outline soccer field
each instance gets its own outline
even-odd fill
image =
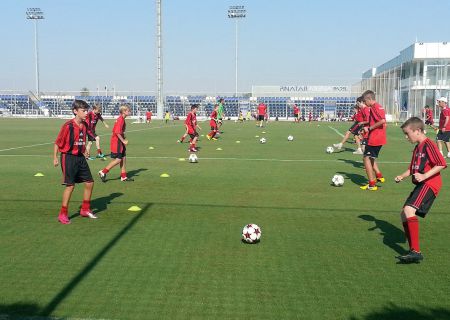
[[[387,180],[376,193],[358,189],[366,180],[361,156],[351,154],[355,146],[347,143],[343,151],[326,154],[325,148],[340,140],[351,123],[318,122],[312,123],[271,122],[264,128],[256,128],[254,122],[246,123],[225,122],[222,128],[224,132],[218,142],[201,138],[198,164],[179,160],[188,158],[188,144],[175,143],[185,130],[181,121],[168,124],[156,121],[149,125],[127,123],[127,169],[135,182],[120,183],[118,167],[109,172],[106,184],[101,182],[96,173],[107,164],[99,159],[88,162],[95,180],[92,207],[99,217],[96,221],[78,216],[82,195],[83,185],[77,185],[69,206],[70,225],[62,225],[57,222],[63,188],[60,184],[61,169],[52,166],[53,143],[64,120],[52,119],[0,119],[1,220],[0,255],[0,319],[263,319],[450,319],[450,180],[449,169],[443,171],[443,188],[426,219],[420,219],[421,245],[425,259],[421,264],[397,265],[395,256],[406,252],[407,247],[399,217],[400,210],[412,187],[409,179],[397,185],[393,178],[407,169],[413,147],[404,137],[399,126],[388,125],[388,144],[380,151],[380,168]],[[257,223],[262,229],[261,243],[252,245],[240,242],[242,227],[248,223]],[[98,131],[104,153],[109,150],[110,131],[99,124]],[[330,185],[332,176],[337,172],[345,177],[344,185],[338,188]],[[208,122],[201,122],[202,134],[208,133]],[[132,212],[127,209],[137,205],[142,211]],[[267,137],[267,143],[259,144],[259,137]],[[288,142],[287,135],[293,135],[295,140]]]

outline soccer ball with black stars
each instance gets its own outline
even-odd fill
[[[258,225],[254,224],[248,224],[244,226],[242,233],[242,240],[243,242],[251,244],[259,242],[261,237],[262,232],[260,227]]]

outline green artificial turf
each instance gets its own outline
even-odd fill
[[[30,318],[127,319],[450,319],[450,216],[449,169],[443,172],[444,185],[428,217],[420,220],[420,236],[424,262],[412,265],[398,265],[394,257],[406,252],[407,247],[399,218],[401,207],[412,188],[410,181],[395,185],[393,178],[407,169],[413,147],[394,124],[388,126],[388,144],[380,151],[380,167],[387,180],[376,193],[358,189],[366,180],[360,156],[351,154],[355,146],[347,143],[342,151],[327,155],[324,148],[341,140],[336,131],[344,133],[351,123],[302,123],[272,122],[265,128],[257,128],[253,122],[243,124],[226,121],[219,141],[209,141],[204,137],[200,140],[199,163],[193,164],[178,159],[188,157],[187,144],[175,143],[185,130],[182,123],[127,124],[129,175],[136,180],[131,183],[120,183],[118,167],[109,172],[106,183],[101,182],[96,173],[107,164],[99,159],[88,162],[95,179],[92,207],[100,219],[90,220],[77,215],[81,204],[83,185],[76,186],[69,208],[73,223],[61,226],[57,221],[62,192],[60,168],[53,168],[52,155],[53,143],[64,120],[0,119],[0,169],[1,175],[0,212],[0,319]],[[254,246],[240,242],[242,227],[248,223],[257,223],[262,229],[262,241]],[[104,153],[108,153],[110,132],[101,125],[97,129]],[[346,184],[339,188],[330,186],[332,176],[337,173],[344,175]],[[203,121],[201,134],[208,133],[208,123]],[[260,144],[256,135],[267,138],[267,144]],[[130,206],[140,206],[140,212],[127,211]],[[161,173],[168,173],[170,178],[160,178]],[[287,140],[288,134],[294,136],[292,143]],[[33,177],[39,171],[44,177]]]

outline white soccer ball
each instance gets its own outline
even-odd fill
[[[287,139],[289,140],[287,141],[293,141],[294,137],[291,135],[289,135]]]
[[[247,243],[256,243],[260,241],[261,236],[262,232],[260,227],[258,225],[254,224],[248,224],[244,226],[242,233],[242,240]]]
[[[345,180],[344,181],[344,177],[341,175],[337,174],[333,176],[332,180],[332,184],[335,186],[339,187],[343,185]]]
[[[334,152],[334,148],[332,146],[328,146],[326,149],[326,153],[330,154]]]
[[[193,154],[190,154],[189,158],[189,162],[192,163],[196,163],[198,162],[198,158],[196,154],[192,153]]]
[[[264,144],[264,142],[265,144],[267,140],[266,139],[266,138],[262,137],[260,140],[260,143]]]

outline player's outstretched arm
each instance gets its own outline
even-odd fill
[[[410,171],[409,169],[403,173],[402,174],[395,177],[395,182],[399,183],[399,182],[403,181],[403,179],[409,176],[410,176]]]

